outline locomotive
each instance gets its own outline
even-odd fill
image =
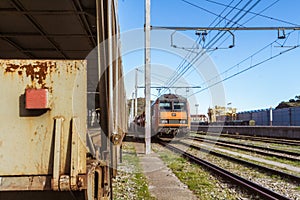
[[[190,128],[190,113],[189,104],[186,98],[182,96],[175,94],[164,94],[155,100],[151,107],[151,116],[152,132],[156,135],[162,137],[166,136],[169,137],[173,137],[177,136],[180,137],[184,136],[189,132]]]
[[[173,137],[177,136],[180,137],[184,136],[189,132],[191,123],[189,103],[185,97],[175,94],[163,94],[152,103],[151,108],[151,121],[152,137]],[[136,117],[133,123],[136,125],[138,131],[144,127],[145,123],[145,112],[140,115],[136,116]]]

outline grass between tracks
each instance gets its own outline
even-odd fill
[[[143,173],[142,174],[142,169],[140,165],[139,160],[134,147],[132,143],[123,143],[123,157],[122,164],[118,168],[118,174],[114,184],[113,185],[113,200],[126,199],[137,199],[150,200],[154,200],[155,198],[151,196],[148,189],[148,185],[147,180]]]
[[[178,178],[182,183],[186,184],[191,191],[193,191],[196,196],[200,199],[238,199],[237,195],[234,194],[234,191],[228,189],[225,183],[220,181],[216,179],[206,171],[199,166],[195,164],[189,162],[185,159],[176,154],[172,153],[168,150],[164,149],[165,150],[159,149],[154,149],[154,151],[158,153],[162,159]]]

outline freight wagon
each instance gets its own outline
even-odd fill
[[[0,102],[0,200],[23,200],[30,199],[57,200],[80,199],[91,200],[112,198],[112,179],[116,174],[117,164],[123,137],[127,127],[126,98],[120,53],[119,32],[117,9],[117,0],[56,0],[48,1],[32,0],[28,1],[10,0],[0,0],[0,26],[1,34],[5,34],[0,40],[0,91],[1,95]],[[88,122],[90,112],[97,110],[99,116],[96,122],[101,124],[90,126]]]

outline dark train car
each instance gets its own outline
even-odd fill
[[[189,104],[186,98],[179,95],[173,94],[164,94],[157,99],[152,105],[151,109],[152,117],[151,121],[152,125],[153,134],[157,134],[159,136],[168,136],[172,137],[176,136],[181,136],[185,135],[189,132],[190,128],[191,119],[190,118],[190,111]]]

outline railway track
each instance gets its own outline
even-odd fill
[[[264,199],[271,199],[273,200],[278,199],[283,199],[281,200],[290,199],[269,189],[250,181],[230,172],[219,167],[202,159],[192,155],[178,148],[168,144],[168,143],[161,140],[159,140],[159,144],[160,144],[173,151],[180,154],[191,162],[193,162],[197,164],[205,167],[213,172],[234,183],[246,189],[259,195]]]
[[[292,174],[277,170],[264,166],[251,162],[237,158],[224,154],[213,151],[210,150],[203,147],[199,147],[194,145],[184,143],[184,142],[179,141],[179,143],[197,150],[200,151],[212,154],[213,155],[237,162],[238,163],[240,163],[250,167],[259,169],[275,175],[279,175],[279,176],[287,178],[295,181],[300,182],[300,177]]]
[[[288,145],[293,146],[300,146],[300,141],[296,141],[284,139],[271,138],[263,137],[252,136],[242,135],[225,134],[221,134],[218,136],[223,137],[233,138],[242,139],[255,141],[259,141],[268,143],[272,143]]]
[[[300,153],[287,151],[271,148],[264,147],[252,145],[242,144],[237,142],[233,142],[221,140],[211,139],[213,138],[194,137],[190,137],[189,139],[201,142],[206,141],[204,142],[214,144],[216,145],[226,147],[233,148],[241,150],[248,151],[256,153],[267,156],[275,157],[287,160],[300,162]]]

